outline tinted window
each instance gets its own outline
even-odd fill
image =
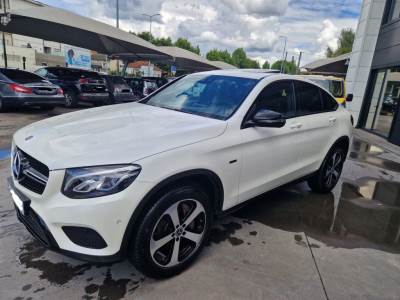
[[[9,79],[18,83],[22,83],[40,82],[44,80],[43,78],[33,73],[28,72],[19,70],[9,69],[2,69],[1,72]]]
[[[322,98],[323,106],[324,111],[333,111],[337,109],[338,108],[338,104],[336,100],[330,95],[322,89],[320,90]]]
[[[258,96],[255,103],[256,107],[256,110],[262,109],[266,109],[280,113],[286,117],[291,117],[294,113],[294,109],[291,107],[293,102],[293,92],[292,83],[289,81],[280,81],[267,85],[261,92]]]
[[[165,108],[224,120],[230,117],[234,113],[257,83],[259,81],[255,79],[231,76],[200,74],[189,75],[172,83],[168,86],[146,100],[147,104]]]
[[[38,69],[37,71],[34,72],[38,75],[44,77],[46,76],[47,70],[43,68],[42,69]]]
[[[296,92],[297,108],[298,115],[303,115],[321,112],[323,110],[320,92],[320,88],[312,84],[306,82],[296,81],[295,84],[296,88]]]

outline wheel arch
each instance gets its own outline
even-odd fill
[[[136,208],[129,221],[122,240],[120,251],[126,254],[130,244],[130,238],[135,231],[138,223],[148,207],[150,207],[157,200],[159,195],[167,190],[180,185],[188,183],[193,183],[204,188],[209,197],[211,198],[214,210],[214,213],[218,213],[222,211],[224,192],[222,182],[217,174],[210,170],[206,169],[194,169],[175,174],[163,180],[154,187],[145,195]]]
[[[350,144],[350,138],[347,136],[342,136],[336,140],[330,148],[329,151],[334,148],[338,146],[342,146],[347,154],[349,150]]]

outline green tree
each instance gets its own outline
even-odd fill
[[[175,41],[174,46],[184,49],[185,49],[192,52],[197,54],[200,55],[200,50],[199,46],[194,47],[187,39],[183,38],[179,38]]]
[[[233,64],[233,60],[231,54],[226,50],[211,49],[206,55],[206,57],[208,60],[215,61],[223,61],[229,64]]]
[[[287,74],[297,74],[297,67],[294,61],[285,61],[283,65],[284,65],[284,73]],[[271,69],[277,70],[281,70],[282,60],[279,60],[272,64]]]
[[[150,41],[154,41],[154,36],[148,32],[144,31],[146,32],[142,32],[135,34],[136,33],[132,33],[143,39],[150,42]]]
[[[270,69],[270,67],[271,67],[269,62],[267,61],[266,60],[262,66],[262,69]]]
[[[331,48],[328,45],[326,52],[326,56],[329,57],[336,57],[343,54],[349,53],[351,52],[355,37],[355,32],[350,28],[346,29],[342,29],[338,41],[338,47],[335,51]]]
[[[169,37],[165,38],[157,38],[153,39],[153,44],[157,45],[158,46],[173,46],[173,43],[171,38]]]
[[[254,68],[259,69],[260,67],[258,61],[248,58],[246,53],[243,48],[237,48],[232,54],[232,58],[233,64],[239,68]]]

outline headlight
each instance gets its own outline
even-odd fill
[[[67,169],[66,172],[62,188],[62,193],[68,197],[77,199],[98,197],[117,193],[128,187],[135,179],[139,174],[142,168],[138,165],[112,165],[110,166],[87,167],[81,168],[75,168]]]

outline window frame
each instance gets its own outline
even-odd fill
[[[246,123],[253,114],[256,107],[258,98],[264,90],[273,84],[281,82],[287,82],[290,84],[292,92],[293,97],[292,95],[290,102],[287,104],[289,104],[289,108],[292,108],[294,113],[293,116],[287,117],[284,118],[287,120],[298,117],[297,116],[297,108],[296,97],[296,93],[294,85],[294,80],[290,79],[280,79],[271,82],[264,86],[260,92],[258,93],[250,107],[247,111],[242,121],[240,129],[244,129],[249,128],[245,126]]]

